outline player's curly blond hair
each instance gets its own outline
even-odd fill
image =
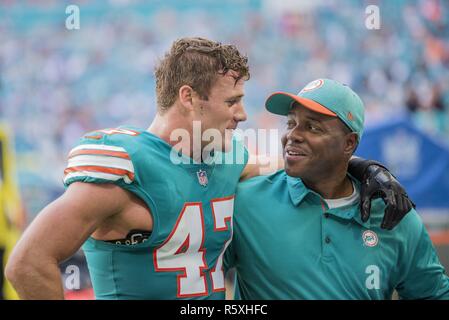
[[[163,113],[174,104],[178,96],[179,88],[184,85],[189,85],[199,94],[202,99],[207,100],[211,89],[217,79],[218,74],[224,74],[230,70],[236,71],[239,75],[235,82],[242,79],[248,80],[250,76],[247,56],[242,55],[234,45],[228,45],[202,38],[195,37],[193,38],[182,38],[175,41],[172,46],[169,52],[167,52],[155,70],[158,112]]]

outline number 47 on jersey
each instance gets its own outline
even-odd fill
[[[205,232],[203,208],[201,202],[185,203],[173,229],[165,242],[158,248],[154,252],[153,257],[155,270],[159,272],[181,272],[177,277],[177,297],[183,298],[209,295],[205,270],[208,268],[206,258],[206,249],[204,248]],[[214,232],[222,232],[229,231],[230,236],[223,246],[216,261],[217,261],[210,274],[212,283],[213,292],[225,291],[223,264],[223,255],[232,238],[232,220],[234,201],[234,196],[225,198],[215,199],[211,201],[211,205],[214,222]],[[227,224],[229,220],[230,230]]]

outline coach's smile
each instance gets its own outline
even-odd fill
[[[295,146],[289,145],[291,146],[286,146],[284,149],[284,159],[287,161],[298,161],[304,159],[306,156],[307,158],[307,153],[300,148]]]

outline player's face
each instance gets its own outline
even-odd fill
[[[247,116],[243,105],[244,87],[244,80],[242,79],[235,81],[237,73],[233,71],[230,71],[223,76],[219,75],[217,80],[212,87],[207,101],[203,100],[199,101],[198,113],[196,118],[200,120],[203,133],[206,129],[217,129],[220,133],[222,137],[221,141],[217,141],[216,148],[224,151],[229,150],[232,134],[226,134],[227,129],[230,132],[237,128],[239,122],[247,120]],[[203,147],[211,142],[203,142]]]
[[[317,113],[299,105],[296,103],[287,117],[287,132],[282,136],[283,153],[285,164],[285,170],[288,175],[301,178],[304,182],[311,182],[322,181],[338,170],[344,170],[344,163],[348,161],[348,154],[344,152],[347,138],[345,138],[349,133],[345,131],[343,123],[337,118]]]

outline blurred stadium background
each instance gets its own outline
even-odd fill
[[[183,0],[35,1],[0,0],[0,144],[1,148],[0,221],[0,253],[8,252],[17,238],[18,231],[28,224],[45,205],[63,193],[62,178],[67,152],[82,134],[93,129],[114,127],[124,123],[147,127],[156,112],[153,67],[175,39],[185,36],[201,36],[236,45],[249,56],[252,76],[246,87],[245,103],[249,117],[243,128],[283,128],[284,124],[264,111],[264,100],[271,93],[280,89],[295,93],[312,79],[323,77],[334,78],[349,85],[360,94],[366,105],[366,133],[357,154],[383,161],[405,185],[430,231],[443,263],[449,268],[449,62],[449,2],[445,0],[372,0],[368,1],[350,0],[279,1],[273,0],[207,0],[187,1]],[[78,265],[81,273],[80,290],[67,290],[67,298],[92,298],[87,270],[81,252],[61,266],[61,275],[67,279],[66,265]],[[378,5],[381,21],[380,30],[368,30],[364,24],[367,17],[365,10],[368,5]],[[80,30],[68,30],[65,26],[67,6],[73,4],[80,8]],[[14,298],[14,294],[1,282],[5,298]]]

